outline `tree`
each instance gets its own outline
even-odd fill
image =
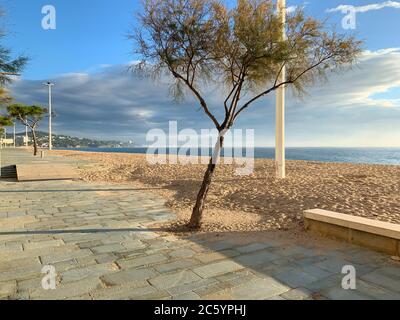
[[[2,87],[0,87],[0,108],[1,108],[11,103],[12,102],[12,98],[9,93],[8,90]]]
[[[216,167],[216,161],[223,146],[225,132],[232,128],[239,116],[249,109],[257,101],[283,86],[291,86],[295,93],[302,94],[306,92],[306,88],[330,73],[344,69],[355,63],[361,51],[361,42],[350,36],[339,35],[333,30],[329,30],[327,24],[305,15],[302,9],[298,9],[287,18],[286,28],[287,38],[282,38],[282,20],[277,15],[272,1],[254,0],[238,0],[236,7],[230,8],[220,0],[144,0],[143,12],[138,16],[140,26],[131,36],[137,47],[135,52],[141,56],[142,61],[137,65],[137,69],[156,75],[166,74],[172,75],[175,80],[174,95],[184,95],[183,87],[196,98],[202,110],[221,134],[215,146],[216,154],[211,158],[198,194],[189,225],[192,228],[200,228],[206,199]],[[208,103],[202,89],[210,83],[220,85],[225,95],[221,101],[221,107],[224,113],[223,119],[218,120],[215,112]],[[282,70],[286,67],[286,77],[282,80]]]
[[[0,114],[0,138],[2,138],[2,136],[4,133],[4,127],[11,126],[13,126],[14,123],[13,122],[9,117],[1,116]]]
[[[32,136],[34,147],[34,155],[36,156],[38,152],[38,147],[36,135],[36,130],[40,121],[42,120],[44,116],[47,112],[47,109],[40,106],[35,105],[31,106],[20,104],[13,104],[7,107],[8,115],[12,118],[17,120],[30,129]]]
[[[11,58],[11,50],[0,45],[0,87],[3,88],[7,84],[11,83],[13,81],[13,77],[18,76],[20,72],[21,72],[28,61],[28,58],[25,56],[19,56],[15,58]],[[0,30],[0,39],[6,36],[5,30]],[[0,17],[4,16],[4,11],[0,8]],[[6,92],[2,91],[1,96]]]

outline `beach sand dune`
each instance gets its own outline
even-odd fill
[[[400,166],[351,164],[325,163],[298,161],[287,161],[288,178],[284,180],[275,179],[274,160],[260,159],[255,161],[255,169],[252,175],[239,177],[235,175],[235,165],[219,165],[210,192],[204,216],[204,231],[230,231],[299,230],[302,226],[302,212],[307,209],[320,208],[400,224]],[[93,165],[83,167],[80,172],[83,179],[88,181],[127,182],[136,187],[145,188],[152,192],[163,196],[166,200],[166,205],[177,213],[177,220],[173,224],[177,226],[187,223],[206,167],[205,165],[149,165],[144,155],[130,154],[92,153],[71,151],[52,151],[59,155],[93,161]]]

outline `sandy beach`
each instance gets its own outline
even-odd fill
[[[233,231],[290,230],[294,232],[300,231],[303,225],[302,216],[303,210],[318,208],[400,224],[400,166],[327,163],[296,161],[288,161],[287,166],[288,176],[286,180],[277,180],[274,175],[274,161],[266,159],[260,159],[255,161],[255,169],[253,175],[240,177],[234,174],[235,167],[231,165],[219,165],[209,195],[205,213],[203,231]],[[92,161],[92,165],[86,166],[80,169],[80,175],[85,181],[127,183],[138,188],[144,188],[165,198],[167,206],[177,213],[177,221],[173,222],[173,226],[180,226],[187,222],[190,216],[192,207],[205,170],[205,165],[151,165],[147,163],[145,155],[109,153],[95,153],[72,151],[52,151],[53,154]]]

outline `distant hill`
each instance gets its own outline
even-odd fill
[[[85,138],[79,138],[66,135],[57,135],[53,134],[53,147],[58,148],[109,148],[132,147],[135,145],[134,144],[120,141],[112,140],[100,140]],[[48,146],[48,132],[37,132],[38,142],[39,146],[46,147]],[[16,136],[17,136],[16,140],[17,146],[23,146],[23,138],[25,135],[24,131],[23,133],[17,133]],[[8,132],[7,134],[7,138],[12,139],[13,135]],[[29,136],[30,140],[31,138],[30,134]]]

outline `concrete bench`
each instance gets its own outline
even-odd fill
[[[35,181],[58,180],[70,180],[79,179],[79,175],[73,167],[68,165],[52,164],[21,164],[16,166],[17,176],[18,181],[22,182]]]
[[[306,230],[316,234],[333,238],[347,241],[351,243],[400,257],[400,225],[344,214],[318,209],[304,211],[304,217],[306,226]]]

